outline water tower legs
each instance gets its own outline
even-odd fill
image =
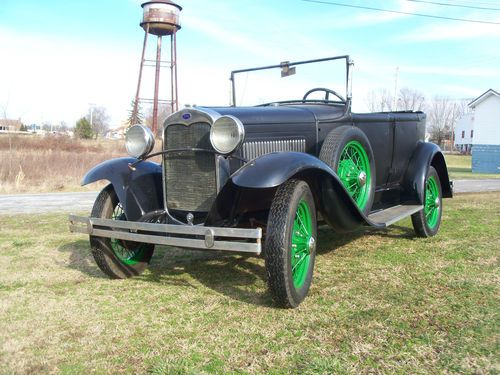
[[[156,57],[155,76],[154,90],[153,111],[152,128],[153,134],[157,134],[158,124],[158,106],[159,84],[160,73],[161,55],[162,37],[158,35],[157,40],[157,53]]]
[[[158,120],[159,104],[169,105],[171,113],[178,110],[177,68],[176,41],[176,32],[171,33],[171,47],[170,51],[171,55],[170,61],[162,61],[162,35],[157,35],[157,41],[156,60],[147,60],[145,56],[147,44],[147,39],[149,34],[148,30],[146,30],[144,39],[140,65],[138,81],[133,109],[133,119],[137,118],[140,102],[152,103],[153,107],[152,122],[151,127],[154,134],[157,134],[158,128]],[[155,77],[153,98],[151,99],[144,98],[140,96],[143,69],[145,65],[155,67]],[[171,72],[170,76],[171,82],[171,96],[170,100],[159,100],[160,82],[160,72],[162,67],[170,68]],[[150,64],[154,61],[154,65]]]

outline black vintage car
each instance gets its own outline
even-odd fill
[[[330,58],[290,63],[231,72],[234,105],[235,101],[234,77],[240,73],[279,68],[284,76],[294,72],[297,66],[313,62],[344,61],[346,70],[346,97],[328,88],[312,88],[301,98],[245,107],[185,108],[167,118],[164,124],[162,152],[152,154],[155,137],[147,127],[140,125],[131,127],[126,136],[126,146],[131,157],[109,160],[90,170],[83,179],[83,185],[106,179],[111,183],[99,194],[89,217],[70,216],[70,231],[89,234],[92,253],[101,270],[112,278],[126,278],[142,273],[152,257],[155,244],[197,249],[229,251],[264,256],[269,288],[275,302],[281,307],[297,307],[307,294],[312,280],[316,249],[318,223],[325,223],[338,233],[354,231],[362,226],[384,228],[410,215],[417,236],[428,237],[438,233],[442,215],[442,198],[452,197],[452,189],[443,155],[437,145],[425,142],[425,113],[412,111],[362,114],[352,113],[349,83],[351,62],[348,56]],[[146,159],[160,155],[163,163],[157,164]]]

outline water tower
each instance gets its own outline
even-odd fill
[[[147,1],[141,5],[143,9],[143,17],[140,25],[145,32],[138,81],[133,111],[133,118],[136,118],[138,109],[139,102],[153,103],[153,119],[152,130],[155,135],[158,128],[158,103],[170,104],[171,112],[178,110],[177,71],[176,44],[176,33],[181,28],[179,20],[182,7],[169,0]],[[155,66],[154,94],[153,99],[140,98],[140,91],[142,76],[144,66]],[[170,68],[171,78],[171,96],[170,100],[159,100],[159,85],[160,71],[162,67],[166,67]],[[157,35],[157,41],[156,60],[151,60],[145,59],[145,55],[148,35]],[[170,61],[162,61],[161,49],[163,36],[170,36]]]

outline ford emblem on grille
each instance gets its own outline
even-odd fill
[[[182,118],[185,120],[189,120],[191,118],[191,114],[187,113],[186,113],[182,115]]]

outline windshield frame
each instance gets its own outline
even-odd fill
[[[279,64],[259,67],[235,70],[231,72],[230,78],[231,84],[231,107],[236,107],[236,91],[235,76],[238,74],[264,70],[277,69],[281,69],[282,71],[288,71],[292,68],[299,65],[309,64],[345,59],[346,74],[345,77],[346,81],[345,88],[345,96],[348,107],[352,99],[352,89],[351,68],[354,64],[349,55],[341,55],[343,56],[338,56],[316,59],[293,62],[285,61]],[[283,100],[287,102],[295,101],[294,99],[290,100]],[[297,101],[300,101],[298,97]]]

